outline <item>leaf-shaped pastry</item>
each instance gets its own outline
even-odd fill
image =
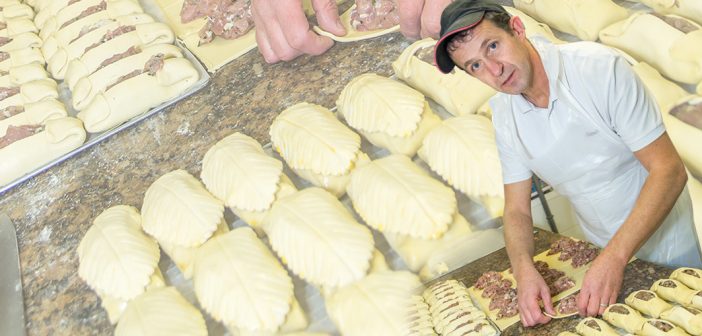
[[[224,207],[221,201],[212,196],[197,179],[184,170],[175,170],[160,177],[146,191],[142,207],[143,227],[145,231],[160,241],[185,247],[192,247],[200,245],[210,237],[224,216]]]
[[[420,157],[438,174],[450,184],[469,196],[477,199],[481,196],[503,196],[503,188],[501,167],[492,124],[487,118],[475,115],[468,115],[444,120],[441,126],[435,128],[425,137],[422,147],[419,152]]]
[[[355,170],[348,185],[347,190],[354,207],[368,225],[380,231],[403,234],[418,238],[433,239],[440,237],[447,229],[452,220],[457,208],[456,196],[452,190],[430,176],[407,157],[402,155],[391,155],[384,158],[375,160],[368,164]]]
[[[203,316],[198,309],[193,306],[173,287],[150,290],[129,303],[115,331],[115,336],[175,336],[179,335],[188,336],[207,335],[207,330]]]
[[[206,187],[213,195],[222,200],[227,206],[249,211],[262,211],[268,209],[274,200],[283,167],[282,162],[265,154],[260,144],[254,139],[246,135],[237,132],[221,140],[208,150],[203,159],[201,177]]]
[[[360,148],[360,136],[354,132],[338,120],[331,111],[321,106],[307,103],[300,103],[283,111],[273,122],[270,128],[271,142],[292,169],[308,169],[323,175],[342,175],[348,171]]]
[[[271,246],[294,273],[313,284],[332,288],[345,285],[362,278],[366,275],[373,250],[373,239],[370,230],[358,223],[340,202],[328,192],[322,189],[313,187],[281,199],[275,202],[268,216],[264,219],[263,228],[268,235]]]
[[[118,205],[105,210],[95,219],[93,224],[83,238],[78,248],[79,266],[79,276],[87,282],[89,286],[95,290],[120,299],[130,299],[142,293],[148,283],[157,266],[160,257],[158,245],[155,241],[142,232],[140,226],[141,218],[136,208],[124,205]]]
[[[391,136],[404,137],[413,133],[416,129],[424,109],[424,97],[421,93],[398,81],[374,74],[364,74],[353,79],[343,90],[336,103],[339,110],[350,126],[356,129],[368,132],[384,132]]]
[[[388,150],[393,154],[402,154],[409,157],[413,157],[422,144],[423,138],[433,129],[441,124],[441,118],[435,114],[427,102],[425,102],[425,108],[416,130],[410,135],[406,137],[396,137],[390,136],[386,133],[382,132],[371,132],[359,131],[369,142],[378,147],[384,148]]]
[[[95,291],[100,299],[100,304],[107,313],[110,323],[114,325],[118,322],[126,309],[130,300],[122,299],[111,296],[98,291]],[[157,267],[151,276],[149,282],[145,288],[145,292],[152,291],[150,290],[166,287],[164,278],[163,280],[163,275],[158,267]]]
[[[275,332],[284,321],[290,309],[293,298],[293,286],[291,278],[268,249],[256,236],[251,228],[242,227],[225,234],[214,237],[201,246],[197,254],[193,277],[195,293],[202,307],[217,320],[225,324],[245,329]]]
[[[365,336],[376,335],[404,335],[408,328],[406,324],[407,308],[411,303],[412,291],[417,289],[421,286],[421,282],[414,274],[404,271],[386,271],[373,273],[361,280],[334,292],[326,301],[326,307],[330,317],[338,328],[342,335],[349,336],[361,335]]]

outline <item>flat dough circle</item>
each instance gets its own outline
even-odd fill
[[[358,31],[353,28],[351,24],[351,13],[357,7],[354,5],[340,16],[341,21],[347,32],[346,36],[337,36],[323,30],[318,26],[314,26],[313,30],[319,34],[330,38],[339,42],[354,42],[377,37],[398,31],[400,28],[399,24],[386,29],[367,31]]]

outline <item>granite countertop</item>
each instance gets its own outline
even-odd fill
[[[633,291],[643,289],[648,289],[657,279],[667,278],[673,270],[652,263],[637,259],[629,264],[625,270],[622,289],[616,302],[623,303],[625,298]],[[436,282],[449,279],[454,279],[460,281],[468,287],[472,286],[482,274],[488,271],[503,271],[510,267],[509,261],[505,247],[488,255],[451,272],[427,284],[429,286]],[[502,332],[502,336],[523,335],[543,336],[556,335],[563,331],[575,332],[575,327],[582,318],[576,315],[568,318],[560,319],[555,319],[544,325],[525,329],[519,322],[509,327]],[[563,236],[536,228],[535,233],[535,255],[548,250],[552,242]]]

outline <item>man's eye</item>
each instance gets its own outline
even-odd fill
[[[495,50],[497,47],[497,42],[493,42],[489,44],[488,47],[491,50]]]
[[[480,66],[478,62],[475,62],[470,65],[472,71],[476,71],[478,70]]]

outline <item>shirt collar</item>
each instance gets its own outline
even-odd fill
[[[529,38],[532,44],[540,56],[549,82],[549,105],[544,109],[551,111],[554,101],[556,101],[558,97],[558,81],[561,65],[560,56],[557,47],[545,38],[537,35]],[[514,95],[512,100],[515,108],[523,113],[527,113],[532,110],[541,109],[530,102],[521,95]]]

